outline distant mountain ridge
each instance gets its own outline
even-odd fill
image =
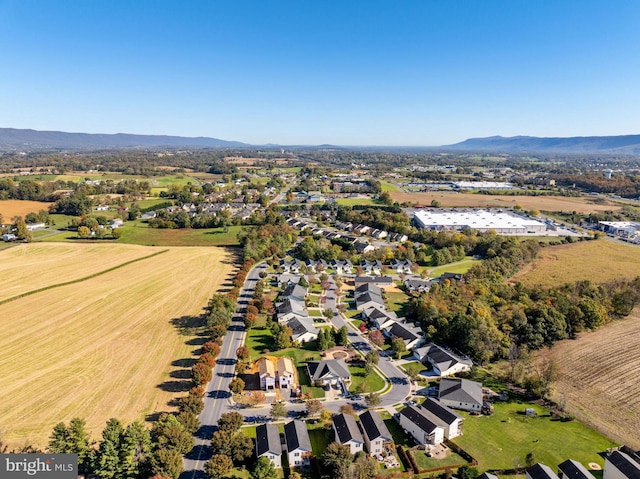
[[[23,149],[27,150],[42,149],[102,149],[135,148],[161,148],[165,147],[180,148],[234,148],[249,147],[250,145],[241,142],[221,140],[216,138],[202,137],[189,137],[158,135],[141,135],[120,133],[116,134],[103,134],[71,133],[55,131],[40,131],[28,129],[0,128],[0,149]]]
[[[640,135],[623,135],[615,136],[563,137],[542,137],[522,136],[508,137],[496,136],[481,138],[471,138],[459,143],[441,147],[450,150],[509,152],[590,153],[607,153],[630,154],[635,155],[640,154]]]

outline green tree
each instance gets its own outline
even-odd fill
[[[119,420],[113,418],[108,420],[106,425],[102,433],[102,439],[99,445],[95,469],[95,473],[103,479],[119,479],[124,476],[125,465],[122,463],[120,455],[121,451],[121,445],[124,431],[122,425]]]
[[[152,435],[158,447],[175,449],[181,454],[185,454],[193,448],[194,444],[194,439],[191,433],[185,430],[185,428],[178,420],[175,415],[166,413],[161,415],[159,420],[153,424]]]
[[[18,218],[13,225],[16,231],[16,237],[20,240],[22,240],[27,242],[31,242],[32,238],[31,231],[27,227],[26,223],[22,218]]]
[[[379,405],[381,401],[380,394],[376,392],[373,392],[368,394],[365,398],[365,402],[367,406],[371,407],[375,407]]]
[[[213,479],[220,479],[228,473],[229,473],[233,466],[232,460],[226,455],[216,454],[205,464],[204,471],[208,478]]]
[[[120,453],[120,458],[123,476],[121,477],[130,478],[136,478],[145,475],[149,475],[150,471],[149,462],[150,464],[151,442],[150,433],[141,422],[135,421],[128,426],[124,432],[121,442]]]
[[[336,442],[331,442],[326,448],[322,457],[322,461],[326,469],[333,472],[332,477],[338,479],[349,479],[349,472],[352,460],[352,456],[349,446],[340,444]]]
[[[336,337],[336,344],[342,346],[346,346],[348,343],[348,331],[346,326],[342,326],[337,332]]]
[[[465,465],[466,466],[461,466],[458,470],[456,476],[459,479],[476,479],[476,478],[479,474],[478,470],[474,467],[470,467]]]
[[[278,473],[270,460],[267,457],[263,456],[257,460],[255,465],[251,473],[251,479],[278,479]]]
[[[218,421],[218,429],[224,431],[233,433],[238,432],[243,424],[244,420],[244,416],[239,413],[234,411],[234,412],[223,413]]]
[[[324,408],[322,402],[317,399],[309,399],[306,403],[306,407],[307,415],[310,416],[315,416],[321,413]]]
[[[271,407],[270,414],[274,419],[277,419],[282,418],[287,416],[287,411],[284,403],[280,402],[274,402]]]
[[[399,337],[394,337],[391,341],[391,348],[394,352],[395,354],[397,359],[400,359],[403,353],[407,351],[406,345],[403,339]]]
[[[373,350],[368,351],[365,356],[365,361],[370,364],[377,365],[379,361],[379,354],[377,350]]]
[[[231,380],[229,384],[229,388],[232,393],[237,394],[241,394],[245,387],[245,382],[240,378],[236,377]]]
[[[384,204],[387,205],[391,205],[393,204],[393,200],[389,192],[387,191],[383,191],[379,196],[380,201]]]
[[[78,229],[77,234],[78,232],[78,237],[82,239],[86,239],[89,238],[91,232],[89,228],[85,226],[79,226]]]
[[[152,470],[154,474],[156,474],[173,479],[177,479],[183,470],[183,456],[177,450],[170,448],[160,448],[155,450],[152,456]]]
[[[355,461],[351,469],[350,479],[371,479],[377,476],[378,470],[377,460],[368,454],[361,452],[356,455]]]

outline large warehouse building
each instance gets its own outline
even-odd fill
[[[547,232],[547,225],[535,219],[500,210],[459,210],[453,209],[439,210],[425,210],[417,211],[414,216],[414,221],[417,227],[439,230],[460,230],[467,228],[482,231],[494,230],[497,234],[508,235],[517,235],[531,233],[541,234]]]

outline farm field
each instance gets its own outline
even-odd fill
[[[640,368],[640,311],[638,307],[630,317],[609,324],[593,332],[579,333],[577,340],[567,340],[557,343],[545,356],[549,355],[557,360],[560,367],[561,378],[555,383],[556,391],[555,401],[565,399],[566,409],[578,419],[617,441],[636,449],[640,448],[640,384],[637,373]]]
[[[570,282],[587,279],[597,283],[609,281],[618,278],[633,278],[640,275],[640,247],[602,239],[594,241],[585,241],[577,243],[547,247],[541,250],[536,260],[512,277],[511,282],[521,282],[529,286],[538,285],[545,287],[551,287]]]
[[[526,454],[532,452],[536,462],[540,462],[554,467],[569,458],[576,460],[585,465],[593,461],[603,467],[603,458],[598,454],[616,444],[576,421],[565,422],[553,420],[547,410],[534,404],[517,402],[505,403],[494,403],[496,413],[491,416],[472,416],[465,412],[457,411],[465,418],[463,435],[452,440],[479,461],[478,469],[483,471],[489,469],[511,469],[517,467],[524,467]],[[534,409],[537,415],[533,417],[525,417],[524,412],[525,407]]]
[[[439,192],[427,193],[408,193],[396,191],[390,191],[393,200],[401,203],[405,202],[416,203],[423,205],[430,205],[432,200],[436,200],[444,207],[458,207],[501,208],[512,207],[519,203],[524,209],[536,209],[542,211],[556,211],[588,213],[596,211],[619,210],[621,206],[606,200],[597,200],[602,202],[596,204],[594,199],[585,197],[581,198],[556,196],[526,196],[492,195],[465,193],[443,193]]]
[[[151,413],[171,409],[167,403],[188,386],[189,370],[186,366],[200,343],[192,341],[194,331],[177,327],[180,321],[200,314],[212,294],[229,279],[233,268],[229,252],[216,248],[169,248],[129,247],[138,250],[145,259],[78,283],[58,287],[8,302],[0,306],[1,351],[0,374],[2,378],[3,401],[0,405],[0,426],[9,445],[19,447],[28,442],[38,446],[45,445],[52,428],[58,422],[80,416],[86,419],[90,433],[96,439],[108,418],[116,417],[126,422],[144,418]],[[115,246],[119,260],[104,261],[107,250],[91,246],[93,257],[87,253],[85,245],[78,245],[89,264],[94,261],[110,266],[132,254],[122,245]],[[28,262],[31,251],[44,262],[46,255],[40,248],[51,248],[51,257],[60,253],[60,245],[29,244],[25,246],[24,260]],[[66,282],[68,267],[63,256],[57,264],[49,260],[47,270],[59,271],[60,282]]]
[[[0,215],[2,215],[4,223],[9,223],[14,216],[21,216],[24,218],[29,213],[36,213],[42,210],[48,211],[48,207],[53,203],[49,202],[44,202],[24,200],[0,200]]]

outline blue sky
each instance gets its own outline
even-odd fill
[[[252,143],[371,145],[443,145],[474,137],[498,135],[570,136],[640,134],[640,2],[633,0],[524,0],[262,1],[60,0],[0,0],[0,127],[104,133],[117,132],[215,137]]]

